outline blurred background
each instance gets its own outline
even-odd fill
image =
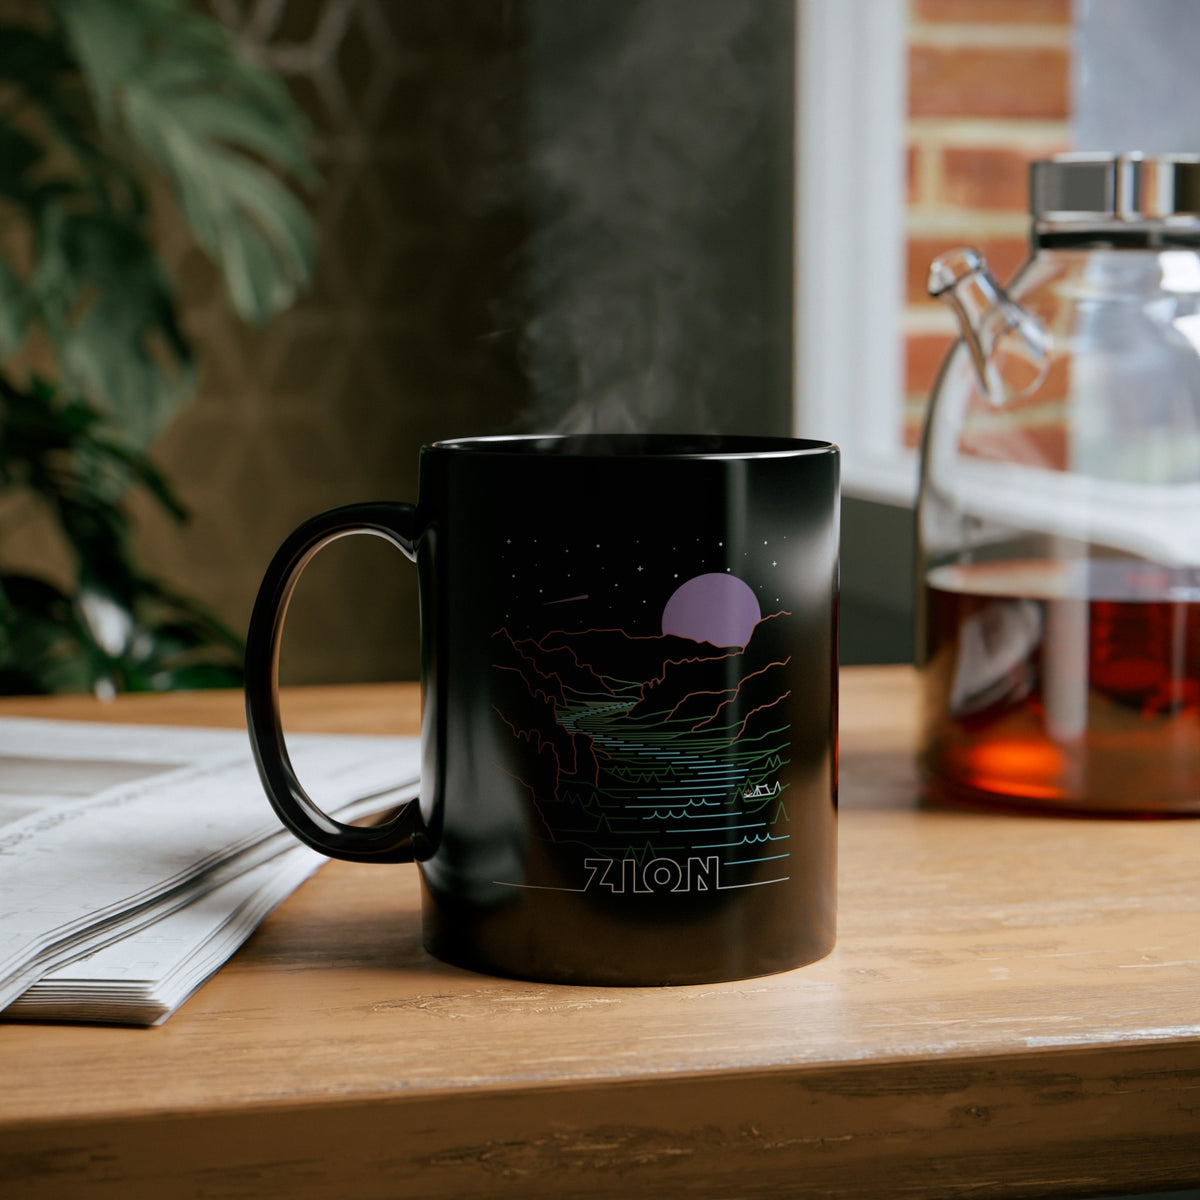
[[[329,506],[364,499],[415,499],[418,446],[443,437],[529,430],[699,430],[832,436],[845,447],[842,661],[906,661],[911,655],[911,508],[924,403],[953,334],[949,316],[925,297],[927,264],[946,247],[976,243],[1003,277],[1026,255],[1026,163],[1066,149],[1196,150],[1194,63],[1200,11],[1186,0],[610,0],[209,0],[191,8],[218,23],[235,51],[279,78],[303,119],[316,178],[293,188],[312,218],[312,283],[263,322],[246,322],[163,181],[146,180],[153,243],[172,282],[197,369],[194,394],[154,434],[148,453],[190,516],[182,526],[143,488],[128,495],[133,541],[144,568],[241,634],[266,560],[301,519]],[[333,544],[309,567],[290,612],[282,666],[285,684],[411,678],[417,675],[415,573],[383,541],[358,537]],[[70,585],[71,553],[21,481],[0,475],[0,568]],[[0,23],[38,23],[56,5],[0,0]]]

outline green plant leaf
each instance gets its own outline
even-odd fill
[[[0,30],[0,79],[16,84],[30,97],[45,98],[56,88],[59,74],[73,71],[74,65],[60,39],[29,28],[9,26]]]
[[[29,206],[33,189],[27,177],[29,173],[43,158],[43,148],[21,131],[10,124],[0,124],[0,194],[25,206]]]
[[[101,437],[94,440],[93,449],[111,465],[118,465],[125,470],[125,477],[144,487],[169,515],[181,522],[187,519],[187,512],[162,472],[145,456],[119,443]]]
[[[133,602],[87,585],[71,596],[39,578],[13,573],[0,573],[0,694],[113,689],[135,691],[241,686],[244,648],[238,638],[216,642],[206,620],[188,600],[175,604],[169,594],[149,579]]]
[[[107,414],[129,444],[146,447],[193,389],[195,376],[190,349],[177,323],[173,295],[155,255],[137,227],[121,216],[92,212],[75,214],[57,205],[47,208],[40,256],[31,291],[59,353],[63,384],[69,395],[86,398],[93,406]]]
[[[233,655],[240,664],[244,654],[244,642],[241,636],[205,606],[153,580],[143,579],[142,584],[145,595],[165,613],[163,629],[177,631],[185,628],[209,646],[220,646]]]
[[[314,233],[310,216],[274,171],[286,172],[303,183],[316,178],[304,144],[306,130],[276,76],[238,58],[222,28],[190,11],[178,0],[55,0],[54,6],[84,70],[102,120],[167,172],[195,237],[221,269],[232,304],[246,321],[263,322],[290,305],[311,279]]]
[[[0,259],[0,357],[6,357],[17,352],[25,339],[27,320],[27,302],[23,285],[15,273],[4,260]]]
[[[160,691],[175,690],[192,690],[208,688],[236,688],[242,686],[243,674],[237,666],[213,663],[195,663],[155,671],[149,675],[146,690]]]
[[[107,153],[97,138],[96,120],[78,69],[59,31],[47,32],[12,25],[0,28],[0,81],[8,85],[6,119],[0,127],[0,137],[6,143],[0,153],[0,190],[35,214],[43,202],[66,193],[89,194],[107,204],[118,198],[132,211],[144,210],[140,187],[124,165]]]
[[[81,584],[96,581],[102,590],[129,596],[143,594],[157,599],[160,592],[144,584],[133,564],[128,546],[130,535],[122,500],[131,483],[144,487],[173,517],[182,518],[182,508],[154,464],[143,454],[108,438],[99,415],[81,401],[62,401],[40,383],[25,393],[0,376],[0,484],[28,488],[48,507],[77,561]]]
[[[0,694],[21,694],[87,690],[92,678],[90,651],[81,638],[70,598],[46,581],[19,573],[0,574]]]

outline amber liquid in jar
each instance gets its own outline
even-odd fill
[[[931,569],[925,580],[928,652],[923,671],[925,699],[922,765],[932,795],[951,802],[1074,812],[1149,814],[1200,813],[1200,570],[1162,567],[1118,559],[1067,562],[1028,560],[958,564]]]

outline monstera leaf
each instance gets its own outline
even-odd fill
[[[197,240],[220,265],[234,306],[247,321],[262,322],[292,303],[310,277],[313,248],[312,225],[304,208],[274,174],[259,163],[263,159],[307,184],[314,176],[298,114],[278,78],[234,56],[222,28],[192,12],[181,0],[54,0],[70,44],[81,65],[104,129],[124,138],[166,172]]]
[[[104,210],[73,212],[63,203],[52,202],[42,211],[41,254],[32,287],[39,313],[58,349],[62,387],[69,394],[105,402],[124,441],[136,446],[146,446],[193,389],[195,377],[191,351],[179,327],[170,284],[150,246],[130,220]]]
[[[218,267],[235,312],[250,322],[263,323],[293,303],[310,280],[314,250],[312,220],[286,180],[309,185],[316,177],[305,147],[305,125],[278,77],[236,55],[226,30],[178,0],[51,0],[55,26],[0,30],[0,81],[21,97],[11,121],[0,121],[0,198],[22,209],[33,232],[34,264],[24,279],[0,257],[0,355],[14,355],[32,331],[43,330],[54,349],[65,390],[109,414],[128,443],[144,448],[194,391],[195,375],[190,350],[180,331],[173,291],[150,242],[145,178],[153,173],[165,178],[194,237]]]

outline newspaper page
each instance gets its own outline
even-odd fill
[[[244,731],[118,725],[0,718],[0,1008],[4,1016],[159,1022],[248,935],[253,925],[322,861],[283,830],[264,796]],[[393,807],[416,793],[420,750],[417,739],[297,734],[287,744],[297,774],[318,805],[346,820]],[[13,1001],[44,981],[20,1006]]]

